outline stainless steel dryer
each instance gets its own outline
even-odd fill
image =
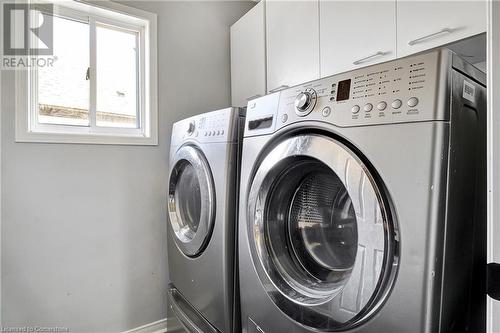
[[[337,75],[301,85],[249,102],[243,143],[239,219],[239,265],[243,332],[256,333],[345,331],[350,332],[480,332],[484,324],[485,206],[485,104],[486,98],[485,75],[449,51],[438,50]]]
[[[235,332],[239,330],[238,294],[236,290],[235,250],[237,217],[236,216],[239,139],[242,132],[240,128],[244,123],[244,109],[229,108],[200,115],[177,122],[173,125],[170,155],[170,175],[168,199],[169,224],[168,231],[168,259],[170,279],[169,294],[169,305],[183,326],[190,332]]]

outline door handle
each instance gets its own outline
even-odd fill
[[[379,56],[383,56],[389,53],[389,52],[378,51],[375,53],[370,55],[363,58],[357,60],[353,62],[353,65],[358,65],[368,61],[374,58]]]
[[[247,98],[246,97],[246,101],[249,101],[262,96],[261,94],[256,94]]]
[[[285,89],[290,87],[287,85],[280,85],[280,86],[270,90],[269,93],[272,93]]]
[[[453,32],[457,29],[448,28],[445,28],[433,33],[419,37],[415,39],[409,41],[408,44],[409,45],[411,46],[424,42],[425,40],[433,38],[443,34],[448,34]]]

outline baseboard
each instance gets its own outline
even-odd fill
[[[162,333],[167,332],[167,318],[161,320],[144,325],[127,331],[121,333]]]

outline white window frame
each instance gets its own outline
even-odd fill
[[[158,108],[157,85],[157,18],[155,14],[109,1],[61,1],[57,2],[51,1],[54,5],[54,14],[82,21],[89,22],[90,36],[90,76],[95,79],[90,80],[89,126],[77,126],[54,124],[43,124],[38,122],[38,110],[37,73],[36,69],[24,70],[16,70],[16,125],[15,138],[16,142],[72,143],[95,144],[154,145],[158,145]],[[139,108],[138,117],[138,128],[102,127],[96,125],[96,30],[96,26],[109,25],[118,29],[132,31],[138,34],[139,47],[138,104]]]

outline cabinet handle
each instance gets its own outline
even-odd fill
[[[371,59],[379,56],[383,56],[387,54],[388,54],[388,52],[378,51],[375,53],[360,59],[353,62],[353,65],[358,65],[363,63]]]
[[[280,86],[270,90],[269,93],[272,93],[285,89],[290,87],[287,85],[282,85]]]
[[[416,44],[418,44],[425,41],[425,40],[433,38],[438,36],[442,34],[448,34],[453,32],[457,29],[446,28],[444,28],[439,31],[411,40],[408,43],[408,45],[412,46]]]
[[[246,97],[246,101],[249,101],[262,96],[261,94],[258,94],[251,96],[247,98]]]

